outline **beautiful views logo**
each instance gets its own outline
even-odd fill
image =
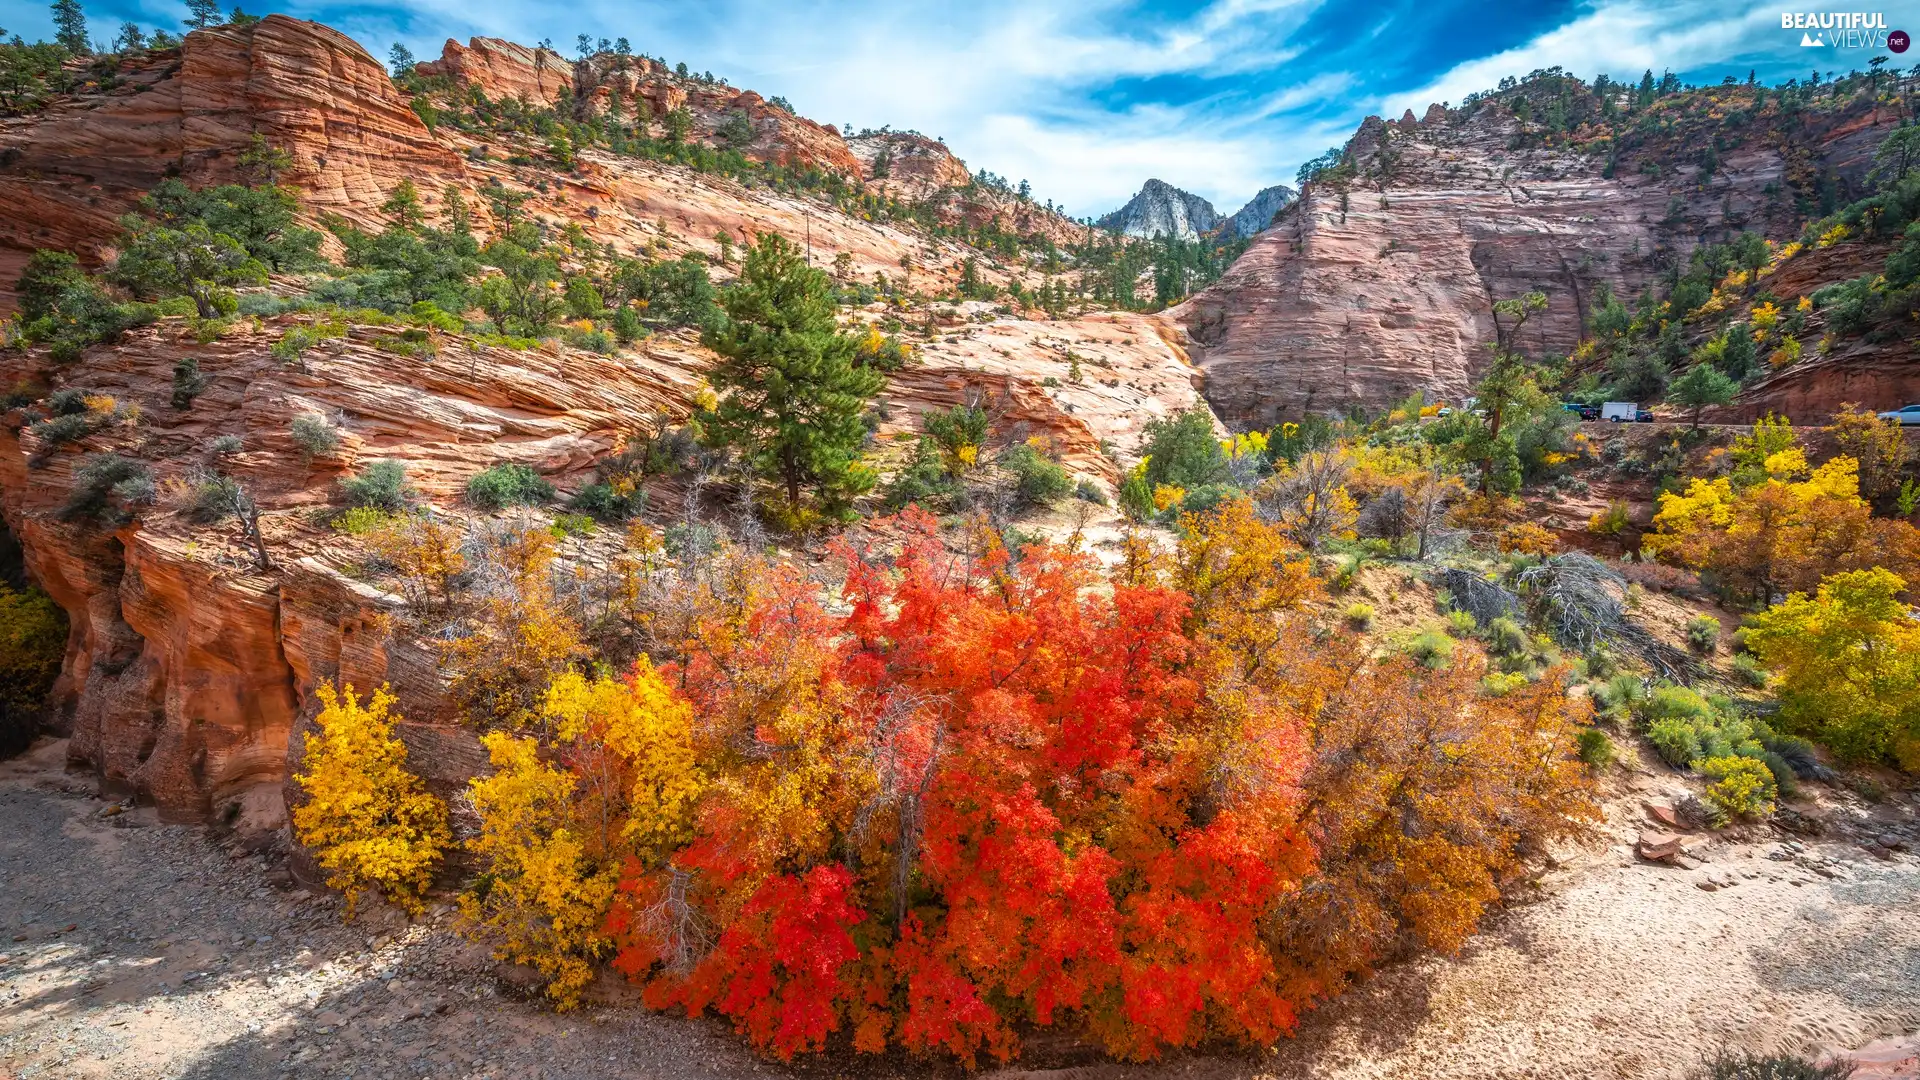
[[[1880,49],[1889,47],[1889,32],[1884,13],[1852,12],[1804,12],[1781,14],[1782,29],[1801,31],[1800,46],[1805,47],[1827,47],[1837,49]]]

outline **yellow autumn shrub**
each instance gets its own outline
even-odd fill
[[[1727,756],[1704,759],[1694,767],[1714,781],[1704,791],[1705,800],[1713,808],[1717,822],[1724,823],[1737,818],[1762,818],[1773,811],[1777,794],[1776,780],[1764,762],[1752,758]]]
[[[546,993],[560,1011],[574,1008],[593,976],[593,963],[611,947],[603,925],[614,894],[619,867],[606,857],[595,858],[575,808],[577,782],[573,773],[541,761],[537,742],[496,731],[482,737],[495,772],[470,782],[471,799],[481,821],[481,832],[466,843],[486,868],[460,902],[467,931],[492,940],[496,958],[532,966],[548,980]]]
[[[383,685],[362,708],[350,684],[339,694],[329,682],[316,691],[324,707],[315,720],[317,729],[306,736],[303,771],[294,778],[310,798],[292,812],[295,834],[328,873],[328,885],[344,892],[350,919],[361,894],[372,888],[408,911],[418,913],[442,854],[451,841],[445,804],[425,790],[424,782],[406,768],[407,747],[393,736],[392,694]]]

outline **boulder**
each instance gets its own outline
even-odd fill
[[[1642,832],[1635,846],[1636,853],[1644,860],[1672,865],[1677,863],[1683,852],[1681,838],[1678,834],[1649,830]]]

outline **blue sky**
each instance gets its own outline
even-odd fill
[[[531,43],[547,36],[569,51],[576,34],[629,38],[635,50],[716,73],[738,86],[787,97],[804,116],[839,125],[910,128],[943,138],[970,166],[1033,182],[1036,197],[1054,199],[1077,216],[1112,210],[1151,176],[1199,193],[1230,213],[1262,186],[1291,181],[1300,162],[1343,140],[1367,113],[1397,116],[1556,63],[1586,78],[1602,71],[1621,79],[1670,67],[1693,83],[1758,69],[1763,79],[1864,66],[1874,51],[1799,48],[1799,33],[1780,29],[1781,0],[1762,5],[1720,0],[1609,0],[1472,3],[1461,0],[1215,0],[1211,3],[1017,0],[917,3],[907,0],[576,0],[563,6],[526,0],[395,0],[378,4],[338,0],[293,0],[267,8],[336,25],[383,58],[390,42],[402,41],[423,59],[437,56],[445,39],[487,34]],[[178,29],[185,7],[179,0],[85,0],[95,37],[108,37],[123,19]],[[46,7],[0,0],[0,26],[33,37],[48,33]],[[1888,27],[1920,31],[1920,9],[1887,8]]]

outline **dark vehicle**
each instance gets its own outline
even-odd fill
[[[1655,417],[1652,411],[1644,408],[1636,409],[1635,422],[1640,423],[1654,423]]]
[[[1600,408],[1596,405],[1566,402],[1562,406],[1565,411],[1577,414],[1581,420],[1586,421],[1598,420],[1600,416]]]

